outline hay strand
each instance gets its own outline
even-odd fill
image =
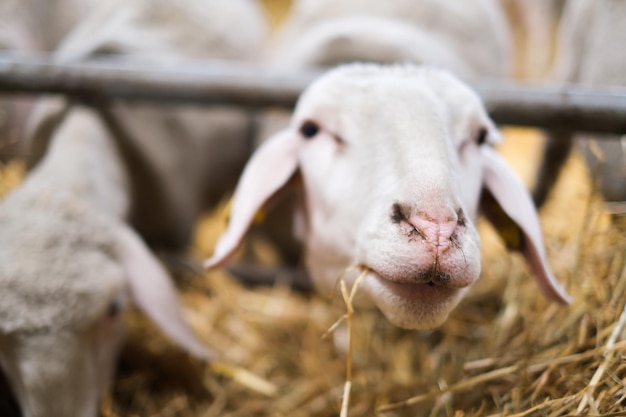
[[[210,365],[211,370],[217,374],[225,376],[234,380],[246,387],[254,391],[269,397],[273,397],[277,395],[278,389],[275,385],[268,381],[243,368],[222,362],[212,362]]]
[[[595,403],[593,396],[597,387],[605,373],[609,363],[613,357],[615,350],[612,349],[617,339],[623,332],[626,325],[626,304],[625,304],[619,319],[610,336],[606,344],[606,350],[603,355],[604,359],[594,374],[589,384],[586,389],[577,409],[577,413],[582,413],[587,406]]]
[[[344,386],[343,396],[340,414],[340,417],[348,417],[348,412],[352,382],[352,318],[354,313],[353,302],[355,296],[359,285],[364,276],[370,271],[365,267],[354,283],[349,294],[348,293],[346,284],[344,280],[341,280],[341,292],[347,311],[344,316],[346,321],[348,342],[348,346],[346,358],[346,380]]]

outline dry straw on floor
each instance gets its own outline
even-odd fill
[[[334,300],[295,293],[284,287],[246,289],[222,272],[183,274],[179,282],[187,318],[204,341],[222,356],[220,362],[209,367],[191,359],[163,338],[139,313],[129,317],[129,340],[122,353],[116,380],[102,408],[103,417],[316,416],[456,416],[525,416],[626,415],[626,370],[623,309],[626,302],[626,243],[624,218],[607,216],[599,199],[594,195],[583,164],[577,158],[572,159],[553,199],[542,212],[548,255],[555,272],[573,296],[575,302],[567,308],[550,303],[543,298],[519,255],[508,255],[487,225],[480,226],[484,243],[482,278],[442,327],[428,332],[403,331],[390,325],[375,311],[355,310],[350,319],[351,351],[347,362],[345,327],[339,326],[329,338],[322,337],[347,310],[338,290]],[[196,242],[196,252],[207,256],[224,220],[219,216],[203,223]],[[0,189],[14,175],[20,175],[18,164],[0,171]],[[351,366],[349,402],[342,402],[347,366]]]
[[[339,290],[332,302],[320,296],[304,296],[279,285],[269,289],[245,289],[221,271],[188,278],[181,285],[189,320],[208,345],[223,355],[222,360],[233,367],[213,370],[187,359],[138,318],[133,327],[130,344],[124,353],[107,416],[339,416],[455,416],[520,416],[626,415],[626,368],[622,310],[626,302],[626,243],[624,218],[606,216],[602,202],[594,194],[584,166],[579,159],[572,159],[554,197],[541,213],[549,257],[556,274],[576,300],[569,308],[550,303],[543,298],[519,255],[508,255],[488,226],[481,224],[484,247],[483,277],[443,327],[429,332],[404,331],[390,326],[378,312],[356,310],[350,319],[351,355],[346,359],[346,327],[337,328],[333,337],[323,338],[327,330],[347,312]],[[198,251],[206,255],[222,225],[222,218],[204,223],[197,242]],[[343,402],[347,365],[350,369],[349,402]],[[519,170],[525,160],[513,160]],[[530,143],[533,138],[524,136],[520,142]],[[235,375],[245,369],[247,378]]]

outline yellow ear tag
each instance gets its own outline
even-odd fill
[[[488,219],[494,226],[496,230],[504,242],[507,248],[511,250],[522,250],[524,243],[521,230],[518,226],[504,211],[490,193],[486,192],[482,194],[481,203],[481,208]]]
[[[508,249],[515,250],[521,250],[523,244],[521,236],[520,230],[514,222],[509,218],[506,227],[500,227],[498,231],[501,237],[504,241]]]

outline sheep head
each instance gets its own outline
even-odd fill
[[[447,72],[426,67],[352,64],[333,70],[310,86],[300,98],[289,127],[268,140],[249,161],[235,193],[230,223],[206,267],[223,264],[238,246],[258,208],[296,174],[300,175],[305,192],[306,244],[306,263],[316,287],[324,293],[332,292],[339,277],[353,282],[359,272],[350,272],[349,267],[356,266],[368,272],[361,284],[365,302],[373,302],[393,324],[406,328],[431,328],[442,323],[480,273],[480,242],[474,223],[483,192],[494,200],[521,231],[524,252],[544,292],[552,299],[567,302],[569,298],[552,275],[546,262],[537,216],[526,189],[492,148],[500,136],[477,95]]]
[[[2,201],[0,212],[0,364],[25,417],[60,416],[97,416],[100,400],[113,375],[117,354],[124,337],[124,313],[134,303],[168,335],[195,356],[207,359],[210,353],[194,336],[183,320],[174,289],[166,273],[142,241],[128,226],[100,212],[64,190],[50,190],[32,177]]]

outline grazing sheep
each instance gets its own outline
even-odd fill
[[[121,157],[99,117],[87,109],[76,108],[71,111],[55,134],[49,152],[20,188],[7,196],[0,207],[0,288],[0,363],[26,416],[96,416],[99,397],[111,377],[123,331],[122,314],[132,300],[166,333],[195,355],[207,359],[208,352],[189,330],[182,319],[175,292],[167,274],[136,233],[122,221],[129,205],[127,176]]]
[[[498,140],[498,133],[477,95],[447,72],[427,67],[351,64],[332,70],[309,87],[300,98],[289,126],[266,141],[256,152],[248,163],[235,192],[230,222],[213,255],[205,264],[209,269],[224,264],[239,246],[257,210],[295,178],[301,180],[304,195],[303,210],[307,267],[318,290],[324,294],[330,293],[341,277],[353,285],[360,269],[366,273],[360,285],[364,294],[396,325],[406,328],[430,328],[441,323],[480,274],[479,238],[474,225],[481,196],[488,216],[497,225],[509,222],[508,229],[519,232],[519,245],[545,294],[554,301],[569,302],[569,297],[554,278],[547,264],[538,219],[528,192],[491,146]]]
[[[248,143],[251,132],[249,116],[241,110],[222,108],[161,107],[141,104],[99,103],[94,109],[62,100],[45,100],[37,107],[32,131],[35,166],[21,185],[0,202],[0,364],[25,417],[96,417],[99,401],[112,376],[117,352],[123,336],[123,313],[132,302],[138,306],[163,332],[196,357],[208,360],[210,353],[185,325],[170,278],[143,241],[158,249],[183,250],[189,242],[191,230],[199,212],[222,198],[234,182],[248,155]],[[83,61],[114,53],[121,54],[117,59],[133,62],[185,65],[188,59],[215,58],[252,58],[264,39],[264,20],[257,5],[249,0],[188,0],[173,2],[165,0],[123,0],[105,3],[72,32],[56,56],[61,62]],[[232,32],[233,22],[237,22],[238,32]]]
[[[626,35],[626,2],[618,0],[569,0],[566,5],[561,22],[558,54],[553,76],[556,81],[578,83],[588,86],[626,86],[626,52],[623,46]],[[585,147],[584,151],[590,170],[598,176],[600,189],[606,199],[612,202],[626,202],[626,142],[623,137],[597,140],[597,147],[601,156]],[[534,194],[535,200],[539,206],[545,201],[573,145],[572,132],[554,132],[547,143]],[[593,139],[589,135],[585,139]]]

